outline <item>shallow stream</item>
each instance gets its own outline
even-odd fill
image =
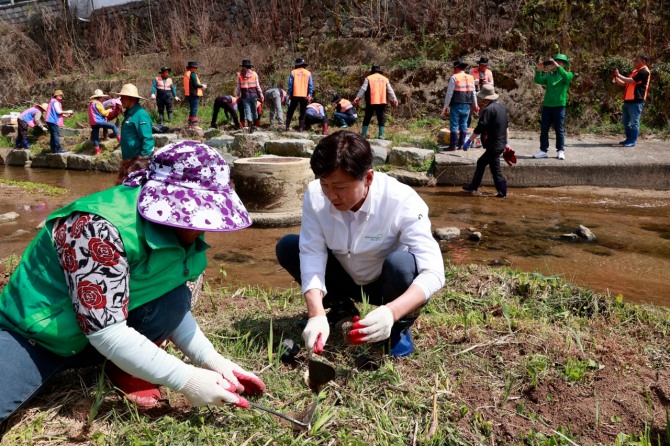
[[[612,295],[623,294],[626,300],[670,306],[670,191],[657,191],[587,187],[513,189],[506,200],[494,199],[492,187],[483,189],[483,194],[474,196],[461,192],[459,188],[437,187],[417,189],[430,208],[433,227],[455,226],[461,229],[463,237],[449,245],[444,257],[456,263],[483,263],[507,266],[527,271],[536,271],[544,275],[559,275],[572,282],[599,290],[608,290]],[[33,228],[53,210],[75,198],[112,186],[115,175],[102,173],[0,166],[0,178],[39,182],[68,189],[67,195],[55,197],[9,193],[7,189],[0,189],[0,214],[13,211],[21,215],[16,223],[0,224],[0,258],[5,258],[13,253],[20,255],[35,234]],[[212,246],[207,280],[220,280],[225,284],[243,283],[284,288],[291,285],[290,275],[278,268],[274,255],[275,242],[286,232],[299,232],[299,227],[274,229],[252,228],[236,232],[208,234],[207,241]],[[598,238],[592,243],[568,241],[561,238],[562,234],[574,232],[579,224],[588,226]],[[482,232],[483,238],[479,243],[466,240],[469,227]]]

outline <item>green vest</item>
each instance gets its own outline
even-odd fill
[[[152,223],[141,217],[137,211],[137,201],[141,187],[132,188],[122,185],[84,197],[52,213],[47,219],[47,223],[26,250],[19,265],[0,296],[0,327],[15,332],[61,356],[70,356],[82,351],[88,342],[77,322],[65,276],[53,245],[52,228],[55,220],[76,212],[85,212],[101,216],[117,228],[123,242],[129,266],[129,311],[157,298],[190,280],[194,280],[204,271],[207,262],[205,250],[208,246],[199,238],[185,251],[170,227]]]

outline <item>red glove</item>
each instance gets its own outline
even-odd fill
[[[263,392],[266,388],[265,383],[258,377],[255,374],[247,372],[243,370],[233,370],[233,375],[237,378],[239,382],[244,388],[244,392],[251,395],[259,394]]]
[[[510,167],[517,163],[517,158],[516,160],[515,152],[508,146],[506,146],[503,152],[502,156],[503,158]]]
[[[363,340],[368,334],[360,333],[360,329],[366,327],[359,323],[360,317],[355,315],[353,319],[353,324],[352,328],[349,333],[349,340],[351,344],[362,344],[367,343]]]
[[[360,102],[360,98],[355,98],[353,102],[354,105],[356,105]]]

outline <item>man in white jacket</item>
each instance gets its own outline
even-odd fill
[[[330,333],[330,326],[347,317],[355,317],[350,339],[358,343],[372,343],[389,340],[390,354],[397,357],[407,356],[414,351],[410,328],[418,316],[420,309],[434,293],[444,285],[444,265],[439,246],[433,237],[426,204],[413,189],[384,174],[372,170],[372,150],[364,136],[346,131],[339,131],[321,140],[311,158],[311,167],[317,179],[310,183],[305,193],[300,235],[288,234],[277,243],[276,252],[279,263],[301,284],[307,307],[308,319],[303,335],[308,351],[321,352]],[[377,307],[360,320],[354,301],[361,301],[363,293]]]

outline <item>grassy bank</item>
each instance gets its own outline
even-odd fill
[[[15,418],[1,445],[58,444],[168,445],[271,444],[374,445],[517,444],[540,445],[608,444],[625,445],[670,445],[670,313],[666,309],[628,304],[617,298],[577,288],[557,278],[487,267],[449,265],[446,272],[447,286],[429,302],[413,331],[418,353],[400,361],[386,358],[375,348],[345,346],[337,332],[330,337],[325,357],[337,367],[338,377],[319,394],[319,405],[310,430],[300,433],[265,413],[227,408],[190,409],[179,393],[167,392],[160,408],[145,414],[126,404],[100,377],[99,368],[65,374]],[[300,352],[295,363],[286,365],[280,360],[282,339],[301,340],[297,322],[304,314],[299,289],[269,290],[229,284],[222,278],[210,278],[195,310],[198,321],[224,355],[259,373],[268,385],[268,392],[256,401],[285,413],[303,411],[314,398],[303,381],[306,353]],[[356,368],[356,358],[365,354],[374,360],[371,368]]]

